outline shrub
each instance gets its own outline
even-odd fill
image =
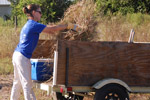
[[[95,0],[97,5],[97,11],[102,12],[103,15],[108,15],[112,14],[110,15],[116,15],[119,11],[122,15],[126,15],[128,13],[139,13],[137,12],[142,13],[150,13],[150,5],[149,7],[150,3],[149,0]]]

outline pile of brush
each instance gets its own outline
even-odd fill
[[[61,24],[66,24],[70,23],[77,24],[80,28],[81,29],[77,32],[70,30],[61,31],[58,36],[57,39],[73,40],[88,41],[92,40],[92,33],[94,32],[96,23],[94,20],[94,16],[92,15],[94,15],[95,5],[93,0],[83,0],[81,1],[80,1],[75,4],[70,6],[66,12],[64,14],[64,18],[58,23]]]

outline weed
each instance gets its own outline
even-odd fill
[[[13,73],[13,69],[12,62],[10,57],[5,57],[7,58],[0,58],[0,75],[7,74],[12,74]]]

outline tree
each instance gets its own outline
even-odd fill
[[[138,12],[142,13],[146,13],[150,14],[150,5],[149,7],[150,3],[149,0],[95,0],[97,5],[97,11],[99,11],[103,13],[105,15],[113,14],[114,15],[118,13],[120,13],[124,15],[126,15],[128,13],[138,13]]]
[[[19,19],[20,17],[24,16],[22,9],[23,7],[33,3],[35,4],[39,4],[41,6],[42,14],[42,19],[41,19],[43,23],[54,22],[58,21],[58,19],[59,21],[61,17],[62,19],[65,10],[73,3],[73,1],[67,0],[9,0],[11,3],[11,7],[13,8],[12,13],[12,17],[14,16],[18,16]]]

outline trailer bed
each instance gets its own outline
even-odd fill
[[[140,86],[149,87],[150,85],[150,44],[148,43],[138,43],[118,42],[89,42],[69,41],[58,41],[57,47],[58,55],[57,75],[56,84],[60,85],[73,86],[91,86],[93,85],[100,80],[110,78],[120,79],[126,83],[130,86]]]

